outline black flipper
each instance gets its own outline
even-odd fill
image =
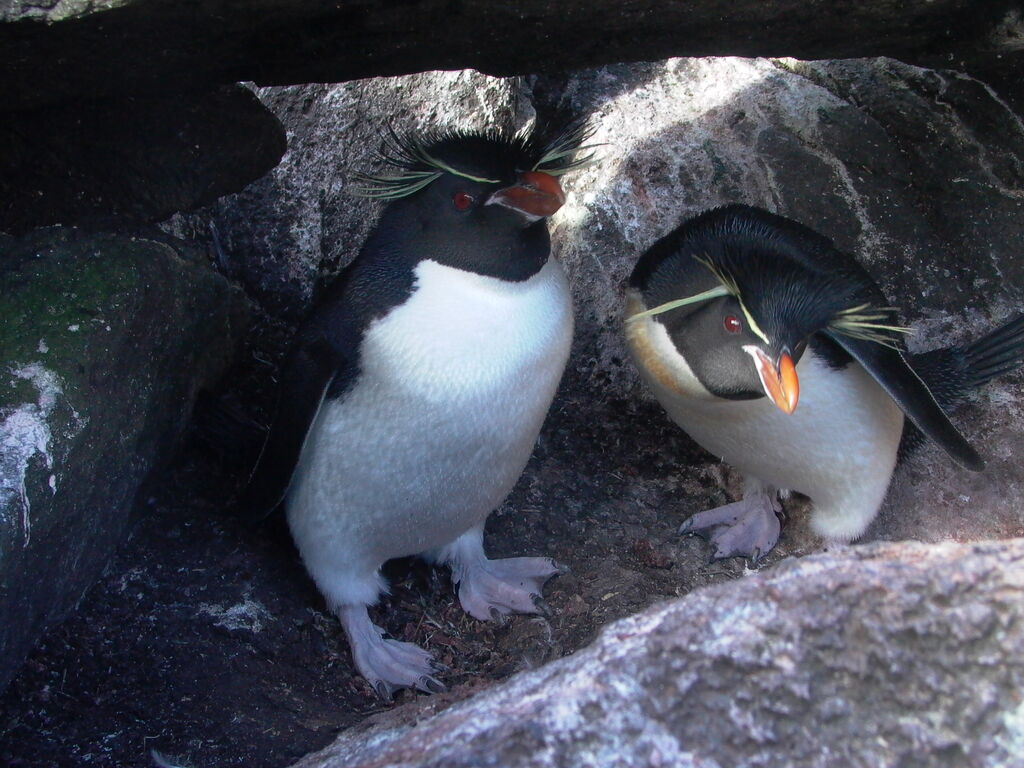
[[[310,430],[332,383],[339,374],[340,362],[325,340],[303,343],[295,349],[283,369],[283,377],[275,415],[258,461],[252,473],[250,480],[237,505],[240,516],[255,522],[267,517],[281,504],[289,487],[300,455]]]
[[[950,421],[929,388],[913,369],[899,350],[875,342],[858,339],[831,331],[825,331],[827,335],[856,359],[885,390],[917,428],[941,447],[959,464],[968,469],[978,471],[984,468],[984,461]]]
[[[995,377],[1011,372],[1024,363],[1024,314],[990,332],[979,339],[956,347],[937,349],[908,356],[909,363],[929,388],[944,411],[951,412],[964,402],[972,390],[982,386]],[[914,425],[907,424],[899,450],[900,462],[923,442],[924,436]]]

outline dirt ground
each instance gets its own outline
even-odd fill
[[[451,670],[441,676],[450,692],[433,697],[405,691],[388,707],[353,670],[343,632],[303,569],[281,517],[252,528],[229,516],[226,506],[244,471],[219,456],[193,432],[174,462],[140,498],[141,522],[73,616],[46,636],[0,701],[0,764],[7,766],[152,766],[154,749],[175,766],[277,768],[330,743],[337,733],[391,707],[438,710],[513,674],[585,647],[603,625],[657,602],[742,574],[747,564],[736,560],[710,563],[707,543],[675,533],[687,514],[724,502],[722,466],[713,463],[651,403],[595,399],[590,384],[569,375],[556,399],[529,467],[508,500],[488,520],[486,545],[491,556],[548,554],[572,570],[549,583],[545,593],[554,618],[514,616],[502,624],[476,622],[461,611],[447,572],[436,572],[413,559],[389,563],[386,572],[394,590],[371,614],[395,637],[423,645]],[[228,388],[248,410],[265,409],[271,397],[273,362],[287,339],[287,327],[265,320],[256,327]],[[795,552],[794,538],[786,529],[769,563]]]

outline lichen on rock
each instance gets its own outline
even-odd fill
[[[0,525],[10,529],[17,523],[16,508],[21,507],[20,523],[24,546],[28,546],[31,538],[31,503],[27,488],[27,475],[30,461],[39,456],[50,473],[46,482],[51,494],[57,494],[58,480],[54,470],[54,459],[51,449],[52,435],[48,420],[58,400],[64,393],[63,385],[57,374],[38,361],[10,369],[13,379],[30,381],[37,391],[38,400],[0,409],[0,492]],[[79,429],[88,421],[72,410],[75,425],[71,429]],[[11,536],[0,534],[0,541],[9,540]],[[63,439],[71,439],[74,435],[64,434]]]

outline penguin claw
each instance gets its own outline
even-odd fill
[[[441,693],[447,691],[447,687],[442,683],[432,677],[424,675],[417,682],[416,686],[418,689],[428,693]]]
[[[385,704],[393,704],[393,698],[391,694],[391,687],[383,680],[377,680],[372,686],[378,698]]]
[[[755,494],[743,500],[695,514],[679,526],[680,535],[697,535],[709,541],[715,547],[711,562],[732,557],[748,557],[754,568],[772,549],[778,540],[781,525],[777,512],[780,505],[768,494]]]
[[[553,617],[554,613],[549,604],[538,594],[533,594],[531,598],[537,614],[549,619]]]
[[[364,606],[342,606],[337,611],[347,634],[354,664],[359,673],[367,680],[379,699],[386,704],[393,703],[392,693],[403,688],[416,688],[428,693],[434,692],[439,683],[430,675],[434,670],[434,660],[428,652],[412,643],[385,638],[382,629],[371,622]]]
[[[490,616],[490,620],[494,622],[500,626],[504,626],[507,622],[507,615],[494,606],[491,606],[489,612]]]
[[[506,614],[526,614],[539,613],[550,616],[550,609],[545,602],[538,603],[545,582],[562,571],[564,567],[549,558],[532,557],[493,560],[481,559],[462,569],[459,581],[459,599],[464,609],[474,618],[504,622]]]

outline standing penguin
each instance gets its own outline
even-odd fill
[[[354,261],[340,274],[300,327],[284,369],[278,405],[268,437],[240,505],[250,516],[263,517],[284,501],[289,527],[306,567],[347,633],[356,667],[385,700],[398,688],[411,687],[429,692],[443,690],[430,655],[413,644],[385,638],[366,611],[387,587],[378,570],[387,559],[418,554],[436,563],[450,565],[463,609],[481,621],[510,613],[542,613],[541,589],[558,568],[548,557],[488,560],[482,546],[485,517],[505,498],[524,469],[567,361],[573,326],[570,290],[561,266],[551,258],[546,219],[565,202],[557,177],[589,160],[575,157],[588,132],[580,121],[559,129],[512,135],[495,130],[386,137],[383,159],[392,169],[386,174],[361,176],[362,194],[388,200],[379,222]]]
[[[779,493],[794,490],[811,497],[813,530],[830,541],[848,541],[860,536],[878,513],[898,458],[923,437],[933,439],[959,464],[971,470],[982,470],[982,460],[944,413],[975,387],[1018,366],[1024,354],[1024,316],[967,345],[910,356],[905,352],[900,336],[907,331],[873,279],[852,257],[837,250],[830,240],[795,222],[753,207],[733,205],[709,211],[685,223],[643,253],[629,280],[625,326],[628,347],[643,376],[670,417],[708,451],[739,469],[746,478],[743,500],[693,515],[680,530],[708,537],[715,546],[715,557],[747,556],[757,560],[774,546],[779,536]]]

